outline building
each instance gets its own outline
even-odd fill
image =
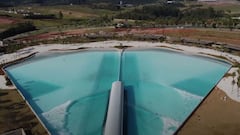
[[[167,3],[168,4],[173,4],[177,2],[174,0],[168,0]]]
[[[3,41],[0,41],[0,47],[4,46],[3,45]]]
[[[217,0],[197,0],[200,2],[217,2]]]

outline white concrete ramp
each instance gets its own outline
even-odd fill
[[[107,113],[105,127],[104,131],[104,135],[123,135],[123,115],[124,97],[124,89],[123,85],[121,81],[117,81],[112,83],[112,86],[109,98],[108,110]]]

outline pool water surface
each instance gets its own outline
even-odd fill
[[[130,135],[169,135],[174,133],[203,99],[213,88],[228,70],[231,66],[230,64],[209,58],[194,56],[176,52],[158,49],[160,50],[155,50],[133,51],[127,50],[122,54],[117,51],[91,51],[68,54],[25,62],[6,68],[7,73],[11,79],[52,134],[61,135],[61,134],[68,135],[101,135],[103,131],[108,102],[109,94],[112,82],[117,81],[120,73],[120,79],[124,84],[125,95],[124,118],[124,133]]]

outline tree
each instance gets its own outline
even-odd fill
[[[63,19],[63,15],[62,11],[59,11],[59,19]]]
[[[11,27],[4,31],[0,33],[0,38],[1,40],[9,37],[14,36],[18,34],[19,34],[31,31],[36,30],[36,27],[30,22],[26,22],[22,23],[19,23],[12,27]]]
[[[233,28],[233,19],[229,16],[228,22],[228,26],[230,30],[231,32]]]
[[[232,92],[234,87],[234,86],[236,82],[235,81],[233,76],[232,85]]]

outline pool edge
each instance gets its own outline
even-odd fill
[[[230,66],[229,68],[217,82],[213,87],[202,100],[195,108],[190,114],[182,123],[173,134],[177,134],[197,110],[207,98],[217,86],[219,82],[223,79],[224,76],[233,66],[230,60],[227,60],[216,57],[206,54],[193,53],[177,50],[173,48],[158,47],[154,47],[138,48],[132,47],[134,48],[127,48],[126,50],[138,51],[139,50],[152,50],[156,49],[163,50],[169,50],[173,52],[182,54],[190,56],[202,57],[215,60],[220,62],[229,64]],[[12,61],[14,63],[11,63],[11,62],[3,66],[2,69],[7,77],[9,77],[8,73],[5,70],[7,67],[15,65],[28,60],[34,57],[37,52],[35,52],[24,58],[20,60]],[[41,124],[45,129],[49,135],[51,135],[51,134],[48,129],[31,106],[25,98],[21,92],[16,86],[11,79],[10,80],[14,86],[15,86],[17,91],[21,96],[27,104]],[[110,51],[107,49],[108,50],[102,49],[85,49],[83,50],[73,50],[75,51],[69,50],[64,50],[60,53],[63,53],[63,55],[69,52],[72,53],[76,53],[88,51],[94,51],[98,50],[103,51]],[[116,50],[114,49],[110,50],[111,51]],[[157,51],[159,50],[154,50]],[[49,52],[52,53],[54,52]]]
[[[202,100],[195,108],[189,115],[181,124],[173,134],[174,135],[178,135],[179,132],[189,120],[198,109],[209,96],[217,86],[222,79],[224,78],[225,74],[227,74],[233,66],[232,63],[231,65],[227,71],[223,75],[213,87]]]
[[[13,65],[23,62],[34,57],[35,57],[35,55],[39,52],[35,52],[19,60],[12,61],[3,66],[1,70],[5,73],[3,74],[6,75],[9,79],[9,80],[15,88],[16,90],[22,98],[33,113],[39,122],[43,127],[47,133],[47,134],[51,135],[51,134],[47,127],[46,126],[39,117],[32,107],[26,99],[21,92],[16,86],[14,82],[10,79],[8,74],[5,70],[5,68],[6,68]]]

